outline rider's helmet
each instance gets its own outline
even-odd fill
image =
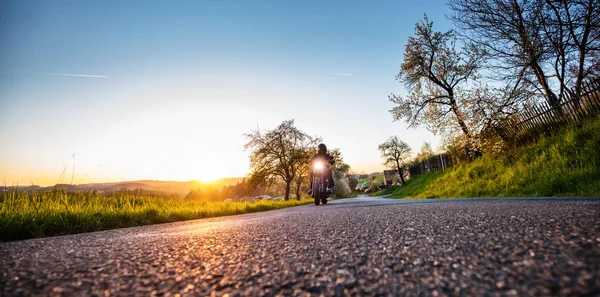
[[[327,152],[327,148],[325,144],[321,143],[318,146],[318,150],[319,152],[323,152],[323,153]]]

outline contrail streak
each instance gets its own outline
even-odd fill
[[[45,75],[62,76],[76,77],[95,78],[107,78],[108,76],[97,75],[85,74],[79,74],[61,73],[51,73],[41,72],[37,72],[33,74]]]
[[[332,73],[332,75],[343,76],[353,76],[353,74],[347,73]]]

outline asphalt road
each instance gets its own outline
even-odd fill
[[[0,296],[95,296],[206,295],[227,296],[322,295],[329,296],[352,295],[511,296],[546,295],[575,295],[600,296],[600,199],[465,199],[412,201],[377,198],[357,198],[334,201],[325,206],[310,205],[262,213],[183,222],[6,243],[0,243]]]

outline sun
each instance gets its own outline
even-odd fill
[[[206,183],[208,183],[216,181],[222,178],[223,173],[216,167],[216,166],[212,168],[210,167],[205,167],[198,172],[196,178],[200,181]]]

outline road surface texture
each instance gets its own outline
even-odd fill
[[[0,243],[0,295],[5,296],[188,296],[307,296],[377,295],[482,296],[576,295],[600,296],[600,199],[491,199],[401,200],[363,197],[333,201],[324,206],[309,205],[261,213],[191,221],[15,242]]]

